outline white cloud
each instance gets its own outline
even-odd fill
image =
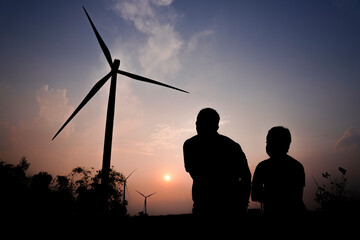
[[[151,0],[151,3],[152,1],[155,5],[162,6],[166,6],[170,5],[173,1],[174,0]]]
[[[145,46],[139,50],[139,58],[141,66],[145,69],[145,74],[151,76],[155,76],[161,78],[165,78],[174,74],[178,72],[182,68],[178,56],[181,47],[183,43],[178,34],[171,25],[166,24],[158,26],[153,28],[153,34],[149,37]]]
[[[353,127],[351,127],[347,129],[344,134],[337,142],[335,146],[335,148],[336,150],[353,148],[354,147],[359,147],[360,145],[360,136],[357,132],[357,129]]]
[[[68,117],[75,108],[68,103],[67,93],[66,89],[51,89],[48,85],[44,85],[36,91],[36,95],[32,97],[36,99],[38,113],[28,119],[20,114],[20,120],[9,122],[3,120],[0,124],[0,132],[5,133],[0,135],[0,142],[5,143],[0,145],[0,156],[6,161],[10,161],[17,160],[24,155],[28,157],[31,163],[33,170],[41,170],[52,171],[60,165],[66,165],[66,161],[63,157],[64,148],[58,147],[54,149],[51,139],[64,122],[66,117]],[[67,140],[70,134],[74,132],[74,124],[70,123],[62,132],[62,138],[59,142],[63,142]],[[29,108],[34,108],[33,102],[25,102],[22,104]],[[51,165],[55,168],[46,167]]]
[[[66,95],[67,91],[66,89],[49,89],[49,85],[43,85],[40,89],[36,91],[36,100],[38,105],[39,111],[38,115],[35,121],[36,121],[42,124],[46,124],[49,126],[54,126],[64,120],[64,116],[69,116],[73,112],[75,108],[69,105],[68,104],[68,99]]]
[[[156,24],[156,16],[153,8],[149,5],[151,4],[149,0],[135,0],[133,1],[117,1],[114,6],[114,10],[124,19],[133,22],[135,26],[140,32],[145,33],[151,33],[151,27]]]
[[[132,1],[117,1],[115,4],[113,9],[124,19],[132,22],[138,31],[146,35],[146,41],[141,46],[137,46],[137,58],[146,75],[152,77],[163,79],[176,74],[181,68],[181,64],[178,56],[183,43],[179,33],[174,28],[173,20],[176,14],[170,11],[165,14],[159,14],[159,8],[170,5],[173,1],[169,0],[134,0]]]

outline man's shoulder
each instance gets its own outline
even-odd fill
[[[240,146],[240,145],[229,137],[219,134],[218,133],[218,137],[220,140],[221,141],[226,143],[229,144],[236,146]]]
[[[295,167],[299,168],[303,168],[302,162],[301,164],[299,161],[288,155],[287,155],[289,163],[293,164]]]
[[[271,159],[270,158],[265,160],[264,160],[260,162],[257,166],[257,168],[266,168],[270,166],[271,164]]]
[[[188,139],[184,142],[184,146],[187,145],[191,145],[196,144],[199,140],[199,139],[198,135],[196,135]]]
[[[271,158],[261,161],[257,166],[257,168],[278,168],[280,163],[285,166],[293,168],[303,169],[303,166],[299,161],[288,155],[287,155],[285,159],[284,160],[286,161],[279,161],[276,159]]]

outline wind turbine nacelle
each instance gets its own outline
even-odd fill
[[[112,67],[114,69],[117,71],[120,65],[120,60],[118,59],[114,59],[114,61]]]

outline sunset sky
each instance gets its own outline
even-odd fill
[[[316,207],[313,200],[316,189],[313,177],[322,183],[321,173],[327,171],[336,177],[340,166],[347,170],[349,190],[358,191],[360,184],[360,0],[304,0],[300,1],[234,0],[103,0],[54,1],[44,0],[2,0],[0,7],[0,160],[15,164],[25,155],[30,163],[29,175],[45,170],[53,175],[66,175],[77,166],[101,168],[108,93],[110,84],[106,84],[61,133],[55,140],[50,140],[97,81],[111,71],[82,8],[85,6],[113,57],[121,60],[120,69],[148,77],[187,90],[189,94],[132,80],[122,76],[118,76],[114,133],[111,165],[126,176],[137,168],[128,181],[128,212],[133,215],[143,210],[143,198],[135,190],[147,195],[158,192],[147,200],[149,215],[187,213],[191,212],[191,178],[184,170],[182,150],[183,141],[196,134],[195,121],[197,113],[204,107],[211,107],[217,110],[221,117],[219,133],[228,136],[240,144],[247,157],[252,174],[257,164],[268,157],[265,151],[265,136],[271,127],[281,125],[290,129],[293,140],[289,153],[303,164],[306,172],[305,203],[311,210]]]

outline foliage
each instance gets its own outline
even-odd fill
[[[102,194],[101,177],[101,171],[97,171],[93,175],[94,169],[87,169],[83,167],[77,167],[72,170],[70,174],[63,176],[56,176],[54,179],[48,172],[40,172],[32,176],[27,176],[26,173],[30,165],[24,156],[17,165],[7,164],[4,162],[0,161],[0,211],[10,216],[32,214],[66,216],[70,214],[93,215],[109,214],[119,218],[127,215],[126,207],[127,203],[122,203],[123,186],[124,176],[112,168],[110,171],[108,196],[106,209],[104,210],[101,198]]]
[[[108,208],[111,209],[111,214],[120,215],[126,215],[127,210],[126,209],[127,201],[123,202],[122,200],[123,192],[123,185],[125,178],[122,174],[113,170],[113,168],[111,168],[109,174],[109,179],[108,198],[107,205],[108,203]],[[95,189],[99,190],[101,186],[101,178],[102,172],[100,169],[95,176],[94,176],[92,184],[93,189]]]
[[[315,194],[315,201],[320,204],[321,209],[325,211],[336,213],[347,213],[351,211],[358,211],[357,207],[353,207],[358,205],[359,201],[358,197],[356,197],[350,193],[346,191],[347,178],[346,175],[347,171],[344,168],[340,167],[338,169],[340,176],[336,176],[329,173],[328,172],[322,173],[322,177],[331,184],[324,184],[320,186],[314,178],[315,183],[317,187],[317,190]]]
[[[22,212],[27,208],[25,200],[28,194],[28,188],[30,180],[26,175],[26,171],[29,167],[30,164],[27,163],[27,160],[24,156],[20,161],[18,165],[7,164],[1,160],[0,163],[0,209],[3,214],[5,214],[11,211],[12,214],[16,214]],[[17,207],[10,210],[9,206],[13,206],[13,205]]]

